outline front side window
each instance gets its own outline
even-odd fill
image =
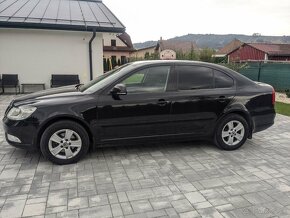
[[[209,68],[196,66],[178,66],[177,65],[176,70],[178,73],[178,89],[181,90],[189,90],[204,89],[208,89],[213,88],[213,70]]]
[[[170,66],[161,66],[157,67],[152,67],[140,70],[136,72],[121,82],[122,83],[126,85],[128,94],[129,93],[150,92],[165,92],[166,90],[168,80],[170,71]]]

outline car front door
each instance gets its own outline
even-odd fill
[[[212,132],[216,121],[226,106],[233,97],[235,92],[233,92],[226,90],[219,90],[215,89],[215,71],[212,69],[207,67],[195,65],[178,65],[174,67],[178,79],[177,90],[174,94],[172,102],[172,111],[173,119],[175,123],[176,133],[182,136],[190,136],[206,135]]]
[[[167,91],[170,86],[171,66],[169,65],[165,65],[161,66],[154,66],[135,70],[127,76],[116,82],[101,94],[98,101],[97,113],[98,117],[98,135],[102,143],[119,142],[140,139],[155,139],[159,137],[163,137],[173,131],[170,127],[170,113],[171,103],[168,96],[169,94]],[[126,86],[127,94],[115,96],[109,93],[112,88],[118,84],[122,84]]]

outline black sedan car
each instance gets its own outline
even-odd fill
[[[254,82],[236,72],[221,66],[207,63],[186,61],[149,61],[131,63],[107,73],[84,85],[78,85],[47,90],[20,97],[12,101],[5,113],[3,121],[6,138],[9,144],[19,148],[32,149],[40,148],[43,155],[53,162],[59,164],[68,164],[80,160],[90,148],[120,144],[132,144],[153,142],[201,139],[211,139],[220,148],[226,150],[233,150],[242,146],[248,138],[251,138],[253,133],[263,130],[273,125],[275,117],[274,105],[275,101],[275,91],[270,85]]]

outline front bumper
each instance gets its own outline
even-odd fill
[[[5,135],[6,141],[11,145],[15,147],[30,150],[36,150],[37,148],[36,144],[37,134],[37,124],[34,123],[26,120],[18,121],[9,120],[8,118],[4,117],[3,120],[3,124]]]

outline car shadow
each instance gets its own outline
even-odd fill
[[[113,145],[106,147],[98,147],[95,149],[90,151],[89,153],[92,154],[99,154],[101,153],[106,154],[110,154],[111,152],[115,152],[115,154],[121,153],[120,154],[131,152],[129,153],[148,152],[153,152],[157,151],[164,152],[178,152],[185,151],[189,149],[201,150],[202,149],[218,150],[218,149],[213,143],[206,141],[197,140],[197,141],[175,142],[164,143],[162,142],[159,143],[155,142],[141,144],[141,143],[136,144],[124,145]]]

